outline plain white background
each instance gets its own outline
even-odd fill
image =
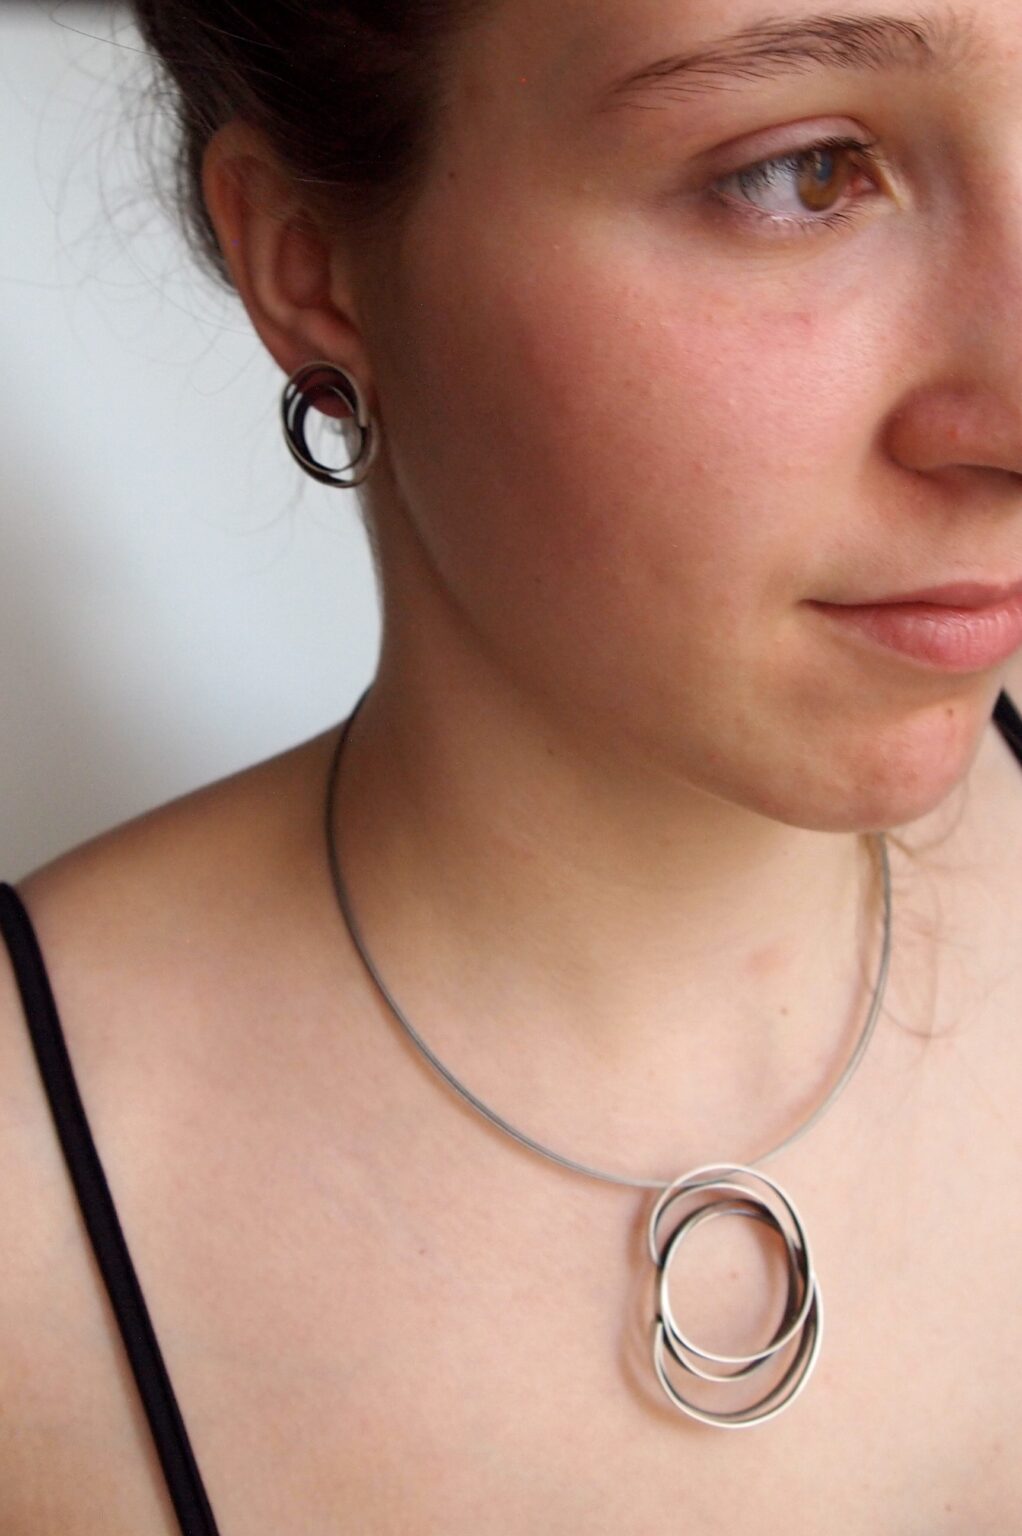
[[[380,618],[370,555],[353,493],[317,484],[301,471],[288,454],[279,418],[285,376],[260,343],[239,300],[214,291],[190,263],[183,241],[148,190],[147,142],[166,142],[168,129],[139,94],[149,72],[126,12],[101,0],[5,0],[0,15],[0,323],[2,330],[0,480],[0,879],[14,880],[95,833],[308,738],[342,718],[376,669]],[[308,439],[316,456],[338,467],[348,461],[342,442],[321,433],[322,414],[311,412]]]

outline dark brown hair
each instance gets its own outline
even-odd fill
[[[493,4],[491,0],[199,0],[130,0],[129,10],[150,55],[154,71],[154,103],[173,126],[170,176],[156,175],[155,194],[179,226],[201,270],[229,290],[233,284],[202,194],[201,173],[204,150],[217,129],[236,118],[259,130],[322,229],[344,233],[362,246],[394,237],[417,196],[433,158],[447,87],[444,65],[448,45]]]

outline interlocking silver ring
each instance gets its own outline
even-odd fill
[[[805,1232],[794,1204],[775,1181],[754,1169],[734,1164],[710,1164],[681,1176],[664,1190],[650,1214],[649,1251],[658,1272],[658,1304],[652,1327],[654,1368],[662,1387],[675,1408],[702,1422],[721,1427],[740,1428],[768,1421],[792,1403],[807,1383],[815,1365],[822,1337],[822,1303]],[[688,1232],[705,1221],[721,1215],[743,1215],[766,1223],[782,1237],[788,1259],[789,1297],[780,1323],[768,1346],[749,1355],[722,1355],[696,1346],[679,1328],[671,1310],[668,1289],[670,1263]],[[690,1375],[718,1384],[739,1380],[761,1369],[798,1336],[797,1349],[780,1379],[759,1400],[735,1410],[717,1411],[700,1407],[683,1397],[666,1373],[665,1351]],[[662,1217],[675,1202],[689,1201],[705,1194],[710,1196],[677,1220],[662,1248],[658,1229]],[[709,1371],[695,1363],[692,1358],[740,1368],[722,1373]],[[787,1224],[777,1215],[771,1202],[779,1205]],[[766,1187],[766,1194],[756,1193],[756,1183]]]
[[[341,366],[319,359],[302,366],[289,379],[283,391],[281,409],[285,439],[292,455],[305,471],[318,481],[339,488],[353,488],[364,480],[376,456],[377,438],[362,393],[356,381]],[[360,449],[352,463],[338,470],[322,465],[311,456],[305,434],[305,419],[310,407],[324,395],[333,395],[348,406],[361,433]],[[308,388],[303,387],[317,374],[325,376]],[[342,432],[342,423],[336,422],[337,433]],[[356,472],[348,477],[349,469]]]

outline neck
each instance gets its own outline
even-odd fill
[[[345,744],[336,790],[334,833],[343,878],[365,943],[388,987],[413,1024],[462,1081],[521,1127],[563,1149],[586,1141],[632,1148],[641,1123],[659,1118],[659,1140],[641,1142],[650,1157],[677,1161],[680,1120],[691,1134],[694,1156],[720,1152],[719,1127],[734,1156],[753,1155],[784,1136],[820,1102],[850,1053],[867,1017],[881,949],[882,901],[872,838],[791,827],[707,794],[617,743],[602,754],[508,690],[459,688],[453,677],[408,679],[383,666]]]

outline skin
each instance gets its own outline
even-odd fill
[[[313,358],[334,358],[359,380],[381,432],[368,490],[380,548],[385,633],[378,677],[348,742],[336,830],[347,880],[369,945],[412,1020],[445,1019],[461,1076],[496,1058],[509,1102],[537,1104],[536,1125],[586,1124],[586,1104],[619,1098],[648,1114],[650,1084],[686,1079],[686,1112],[745,1118],[754,1143],[774,1091],[809,1105],[844,1057],[872,990],[880,909],[863,852],[876,829],[910,830],[921,843],[947,823],[980,752],[1005,667],[952,676],[848,643],[806,600],[862,601],[936,581],[1003,578],[1022,572],[1022,349],[1004,318],[1022,307],[1022,15],[1015,0],[984,0],[977,52],[933,79],[816,71],[596,118],[592,96],[625,67],[698,45],[763,13],[756,0],[504,2],[459,42],[451,57],[451,107],[429,182],[400,243],[374,257],[302,228],[300,200],[258,138],[236,122],[217,134],[204,159],[204,195],[255,331],[286,374]],[[880,138],[891,170],[834,203],[862,203],[856,224],[804,237],[713,213],[707,189],[719,177],[838,132]],[[817,218],[791,172],[745,209]],[[911,883],[914,868],[891,851],[897,878]]]

